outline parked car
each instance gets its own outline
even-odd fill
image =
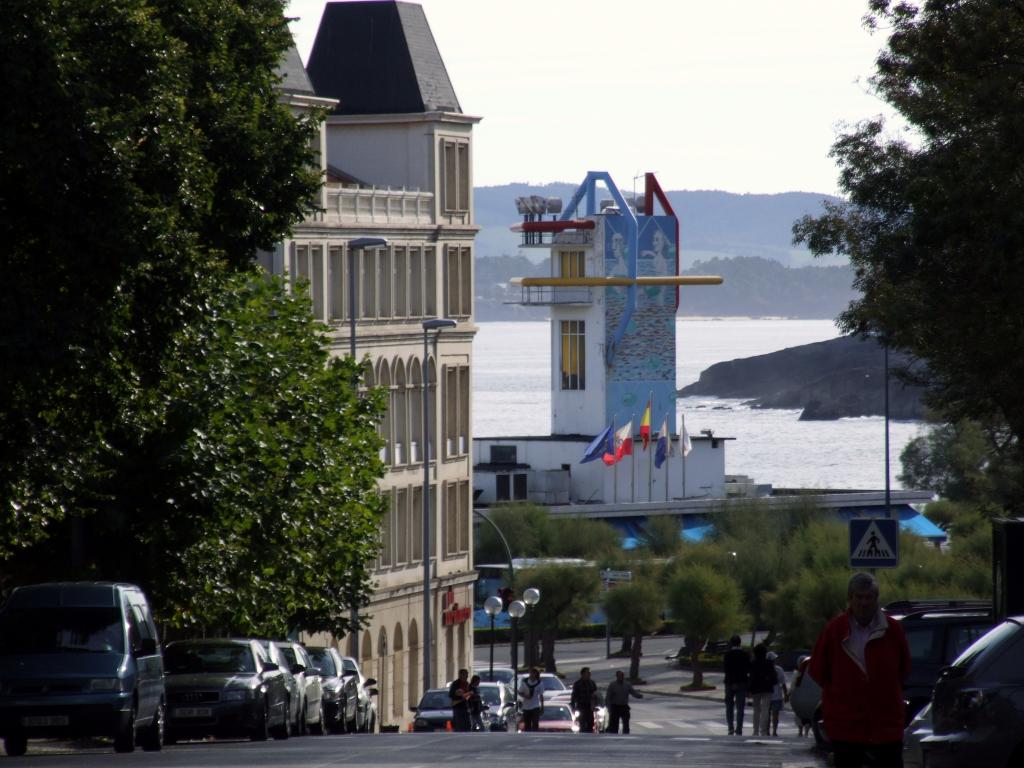
[[[276,739],[287,739],[291,732],[291,717],[286,675],[258,642],[242,639],[204,639],[176,641],[168,644],[165,653],[168,706],[167,743],[189,738],[246,736],[255,741],[266,740],[271,733]]]
[[[146,750],[159,750],[164,742],[165,696],[162,658],[147,598],[138,587],[126,583],[68,582],[16,587],[0,612],[0,732],[8,755],[24,755],[30,738],[112,736],[116,752],[132,752],[138,742]]]
[[[570,690],[561,678],[551,673],[540,673],[540,681],[544,689],[545,693],[552,691],[559,691]]]
[[[907,724],[928,702],[941,669],[953,661],[965,648],[991,628],[993,621],[988,603],[981,601],[934,600],[930,601],[903,601],[886,605],[884,609],[900,622],[907,636],[911,657],[910,675],[904,685],[904,697],[907,702]],[[820,686],[806,674],[799,690],[794,689],[791,699],[792,708],[797,717],[810,720],[817,746],[826,752],[832,748],[822,720]]]
[[[342,657],[335,648],[307,647],[306,649],[315,667],[319,669],[321,674],[325,722],[327,730],[333,733],[346,733],[349,729],[349,723],[355,723],[357,719],[358,693],[358,680],[356,675],[344,673]]]
[[[1024,614],[1002,622],[965,650],[941,676],[935,687],[932,704],[932,734],[923,738],[921,742],[925,765],[931,768],[1015,768],[1024,764]]]
[[[290,665],[291,672],[295,676],[301,697],[300,711],[299,734],[311,733],[320,735],[324,733],[323,691],[321,677],[318,670],[312,662],[306,650],[301,644],[294,642],[280,642],[279,646]]]
[[[606,731],[609,720],[609,714],[607,708],[604,703],[602,694],[600,690],[595,692],[594,697],[594,731],[598,733],[602,733]],[[562,703],[571,705],[571,699],[572,693],[571,689],[567,688],[562,691],[547,691],[545,694],[545,707],[549,703]],[[578,721],[580,713],[577,709],[573,709]]]
[[[358,697],[356,718],[354,723],[350,723],[350,730],[354,732],[373,733],[376,727],[377,719],[377,706],[375,698],[378,694],[377,688],[372,687],[377,684],[376,678],[368,678],[364,676],[357,662],[352,657],[342,656],[343,670],[345,674],[354,676],[357,682],[357,691]]]
[[[496,665],[492,671],[489,667],[482,670],[473,669],[473,674],[479,675],[482,682],[499,682],[512,687],[515,675],[514,670],[510,667]]]
[[[508,685],[498,682],[481,682],[477,688],[484,708],[482,718],[485,728],[491,731],[508,731],[513,729],[515,721],[515,710],[512,692]]]
[[[549,704],[545,703],[539,717],[538,730],[544,732],[579,733],[579,728],[577,716],[571,709],[568,704],[559,703]],[[523,732],[523,723],[520,718],[518,727],[519,731]]]
[[[282,673],[288,693],[289,726],[289,734],[301,735],[302,731],[303,707],[303,698],[304,692],[292,670],[292,665],[286,656],[280,643],[264,639],[257,640],[270,662],[276,664]]]
[[[453,714],[451,701],[447,688],[428,689],[421,698],[417,706],[411,709],[413,716],[413,730],[417,732],[426,732],[451,730]]]
[[[931,704],[929,703],[917,713],[905,730],[903,742],[903,768],[924,768],[921,743],[924,738],[932,734],[931,717]]]

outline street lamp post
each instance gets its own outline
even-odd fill
[[[489,668],[489,680],[493,680],[494,652],[494,641],[495,617],[501,610],[503,606],[503,601],[498,596],[490,596],[485,600],[484,609],[488,615],[490,620],[490,645]]]
[[[884,358],[884,410],[885,432],[885,497],[886,517],[891,519],[890,463],[890,415],[889,392],[889,353],[888,344],[883,342]]]
[[[385,247],[389,244],[385,238],[377,237],[361,237],[348,241],[348,289],[350,348],[350,355],[355,362],[356,356],[356,274],[356,252],[370,247]],[[354,607],[351,610],[352,640],[352,652],[355,659],[359,660],[359,622],[358,609]]]
[[[514,700],[518,708],[518,621],[526,612],[526,606],[524,602],[520,600],[515,600],[509,604],[507,610],[510,616],[511,628],[512,658],[512,662],[514,681]]]
[[[422,499],[423,519],[422,523],[423,537],[422,545],[423,567],[423,652],[424,690],[430,690],[432,676],[430,652],[433,643],[431,626],[430,589],[431,576],[430,569],[430,547],[431,537],[430,514],[430,457],[429,378],[429,332],[433,330],[439,335],[443,329],[455,327],[457,322],[448,318],[433,318],[422,321],[423,335],[422,408],[423,414],[423,480]]]
[[[535,649],[535,630],[534,625],[535,621],[535,617],[531,616],[529,623],[529,649],[527,655],[528,666],[532,667],[536,666]],[[535,606],[540,600],[541,594],[539,590],[531,587],[526,589],[523,594],[523,598],[528,614],[530,608]]]

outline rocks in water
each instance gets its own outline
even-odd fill
[[[833,340],[794,347],[763,355],[718,363],[703,371],[698,382],[679,390],[680,396],[708,396],[749,399],[754,407],[765,408],[802,409],[801,420],[831,420],[840,418],[884,414],[884,351],[876,340],[846,335]],[[890,380],[890,417],[894,419],[923,419],[922,388],[906,385],[896,377],[896,370],[914,367],[914,362],[904,354],[893,351],[889,356]]]

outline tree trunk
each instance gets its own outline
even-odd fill
[[[690,684],[692,688],[699,689],[703,688],[703,672],[700,659],[702,651],[707,642],[707,638],[690,637],[688,636],[684,638],[686,645],[690,650],[690,658],[693,678]]]
[[[544,629],[542,637],[542,659],[547,673],[557,674],[556,661],[554,653],[557,636],[557,631],[554,629]]]
[[[632,681],[637,681],[639,678],[639,673],[640,659],[642,655],[642,634],[638,632],[633,637],[631,658],[628,678]]]
[[[623,655],[630,654],[632,651],[632,637],[629,633],[624,633],[622,639],[622,645],[620,650],[620,654]]]

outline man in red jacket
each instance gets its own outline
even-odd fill
[[[820,635],[811,658],[810,674],[822,686],[822,704],[825,730],[833,744],[835,768],[860,768],[866,763],[879,768],[902,768],[902,741],[905,719],[902,685],[909,672],[910,658],[906,636],[900,624],[883,613],[879,607],[879,586],[873,575],[858,573],[851,577],[848,587],[848,610],[830,621]]]

